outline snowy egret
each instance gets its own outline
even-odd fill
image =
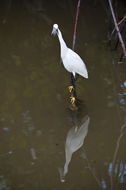
[[[76,73],[80,75],[85,78],[88,78],[88,74],[86,66],[83,61],[79,55],[69,48],[67,46],[62,36],[62,34],[57,24],[54,24],[53,27],[52,34],[54,35],[58,34],[57,35],[59,39],[61,52],[61,58],[64,66],[67,71],[73,74],[74,78],[75,81],[75,77]],[[69,88],[70,92],[73,90],[73,83]]]

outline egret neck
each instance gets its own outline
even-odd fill
[[[59,39],[61,51],[61,55],[62,61],[65,56],[68,49],[65,42],[63,38],[60,30],[58,28],[58,33],[57,34]]]

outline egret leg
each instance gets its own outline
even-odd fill
[[[72,82],[75,90],[75,88],[76,78],[73,76],[73,81]]]
[[[76,79],[73,75],[72,73],[72,80],[73,92],[73,97],[76,97]]]
[[[70,100],[73,107],[77,106],[75,105],[76,97],[75,84],[76,80],[72,73],[71,74],[71,87],[70,85],[69,90],[71,94]]]
[[[75,79],[72,73],[71,74],[70,79],[70,83],[69,90],[71,94],[73,90],[74,92],[75,86]]]

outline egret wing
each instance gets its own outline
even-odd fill
[[[88,74],[86,66],[80,56],[76,53],[70,49],[68,49],[66,57],[67,61],[69,64],[71,68],[72,72],[74,72],[86,78],[88,78]]]

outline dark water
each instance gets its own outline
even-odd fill
[[[60,62],[60,58],[59,43],[56,37],[51,37],[52,25],[58,23],[68,47],[72,46],[73,29],[74,25],[75,4],[61,2],[59,1],[52,1],[41,4],[33,4],[27,1],[23,4],[14,4],[10,1],[2,5],[0,13],[0,98],[0,186],[0,190],[12,190],[16,189],[29,190],[33,189],[54,190],[80,190],[101,189],[122,190],[126,189],[126,134],[125,130],[126,98],[126,62],[118,63],[120,52],[111,52],[107,47],[107,18],[103,5],[94,1],[94,4],[88,4],[86,1],[81,4],[75,50],[82,57],[86,64],[89,72],[89,80],[79,77],[77,81],[77,94],[80,101],[80,106],[78,112],[71,112],[69,109],[69,96],[68,87],[70,78],[69,73],[65,70]],[[66,161],[65,158],[65,146],[66,148]]]

